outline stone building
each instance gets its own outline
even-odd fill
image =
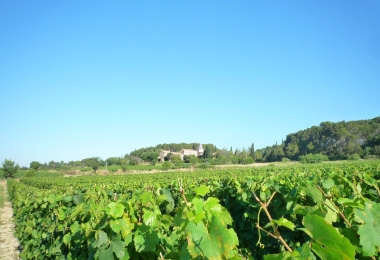
[[[190,156],[191,155],[198,156],[196,157],[202,156],[204,151],[203,147],[201,143],[199,143],[197,150],[187,149],[182,149],[178,152],[173,152],[165,150],[161,150],[160,154],[158,158],[159,161],[164,161],[164,157],[168,155],[167,154],[171,153],[174,155],[178,155],[183,161],[183,157],[186,155]]]

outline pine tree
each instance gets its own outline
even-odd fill
[[[206,145],[203,155],[204,159],[205,157],[206,159],[211,157],[211,150],[209,145]]]
[[[255,159],[255,153],[254,144],[252,143],[250,150],[250,158],[251,156],[254,161],[255,161],[256,157]]]

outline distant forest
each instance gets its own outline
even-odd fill
[[[284,158],[288,158],[292,160],[297,160],[300,156],[310,154],[322,154],[327,155],[330,160],[346,159],[352,155],[356,155],[367,158],[380,155],[380,117],[368,120],[351,121],[347,122],[344,121],[335,123],[329,122],[322,122],[319,126],[315,126],[287,135],[285,141],[278,145],[276,144],[256,151],[255,161],[278,161]]]
[[[227,148],[218,149],[214,144],[202,144],[205,151],[202,157],[198,158],[199,162],[205,162],[213,164],[249,164],[255,162],[269,162],[293,160],[298,160],[304,156],[315,154],[322,155],[330,160],[338,160],[354,158],[363,158],[367,159],[380,157],[380,116],[372,119],[346,122],[344,121],[335,123],[331,122],[322,122],[319,126],[315,126],[293,133],[287,135],[285,140],[278,144],[255,150],[254,143],[246,148],[239,149]],[[196,150],[200,143],[171,143],[169,144],[160,144],[153,147],[141,148],[121,157],[111,157],[105,160],[98,157],[87,158],[78,161],[62,162],[51,162],[42,164],[38,162],[31,162],[31,167],[43,169],[52,168],[65,168],[81,166],[89,166],[95,164],[100,166],[105,165],[139,164],[141,161],[155,164],[161,150],[165,150],[173,152],[177,152],[183,149],[191,149]]]

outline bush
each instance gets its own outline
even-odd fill
[[[166,161],[162,163],[162,169],[166,171],[172,168],[173,166],[173,164],[171,162],[167,161]]]
[[[202,163],[198,166],[196,167],[203,170],[204,170],[212,168],[214,168],[214,166],[210,164],[206,163]]]
[[[36,173],[34,169],[30,169],[32,170],[27,171],[25,175],[24,176],[24,177],[28,177],[28,178],[32,177],[36,177]]]
[[[6,159],[5,159],[2,165],[3,167],[3,171],[5,179],[6,178],[13,178],[14,176],[17,172],[19,168],[19,166],[14,163],[16,162]]]
[[[284,157],[283,159],[282,157],[282,162],[285,162],[283,163],[288,162],[290,161],[289,158]]]
[[[129,162],[130,165],[139,165],[139,164],[141,160],[139,157],[131,156]]]
[[[364,159],[369,160],[373,160],[377,159],[377,156],[375,155],[366,155],[364,158]]]
[[[254,163],[254,161],[252,157],[245,157],[247,158],[242,158],[240,162],[241,164],[245,164],[245,165]]]
[[[354,154],[350,155],[346,158],[349,160],[359,160],[360,158],[361,157],[357,154]]]
[[[326,155],[318,154],[309,154],[307,155],[298,157],[302,164],[303,163],[320,163],[324,161],[328,161],[328,157]]]

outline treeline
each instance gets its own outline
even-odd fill
[[[130,156],[134,156],[138,157],[143,158],[147,156],[147,154],[154,153],[160,153],[161,150],[169,151],[174,152],[178,152],[182,149],[188,149],[197,150],[199,145],[199,143],[172,143],[168,144],[164,143],[165,144],[159,144],[154,147],[141,148],[130,153]],[[211,153],[214,153],[218,151],[218,148],[213,144],[202,144],[202,145],[205,150],[206,146],[209,148]]]
[[[216,165],[221,164],[249,164],[255,162],[270,162],[292,160],[298,160],[302,161],[309,160],[337,160],[355,158],[375,158],[380,156],[380,117],[373,118],[375,119],[333,123],[331,122],[322,122],[319,126],[315,126],[287,135],[285,140],[278,144],[255,150],[253,143],[247,148],[233,150],[232,146],[229,150],[225,148],[219,149],[213,144],[202,144],[204,151],[203,156],[199,157],[197,162],[205,162]],[[156,162],[161,150],[174,152],[178,152],[182,149],[188,149],[197,150],[199,143],[165,143],[150,147],[142,148],[120,157],[111,157],[105,160],[98,157],[87,158],[76,161],[62,162],[64,161],[56,162],[52,161],[48,163],[30,162],[30,168],[39,169],[59,169],[79,167],[99,167],[107,165],[119,165],[125,167],[125,165],[136,165],[143,161],[154,165]],[[321,155],[314,158],[309,157],[314,154]]]
[[[293,160],[298,160],[300,156],[304,156],[310,154],[319,154],[326,155],[329,160],[333,160],[348,159],[352,157],[360,158],[372,158],[380,155],[380,117],[373,118],[375,119],[333,123],[331,122],[322,122],[319,126],[315,126],[287,135],[285,140],[281,144],[277,144],[255,151],[255,160],[259,162],[266,162],[279,161],[285,158]]]

